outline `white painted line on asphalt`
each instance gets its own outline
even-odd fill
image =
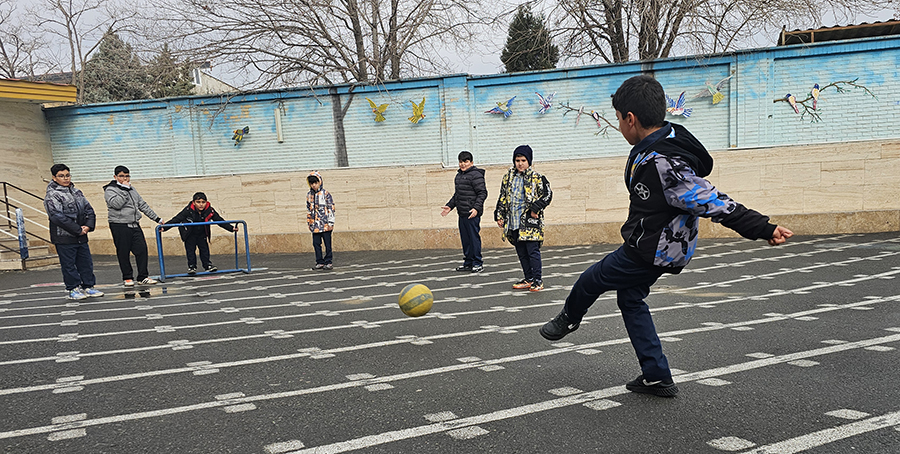
[[[746,356],[760,359],[773,357],[774,355],[766,353],[761,352],[757,352],[755,353],[751,353],[744,355]]]
[[[867,350],[881,352],[885,352],[895,350],[895,348],[894,347],[884,346],[874,346],[865,348]]]
[[[714,378],[707,379],[697,380],[697,384],[698,383],[705,385],[717,387],[719,386],[723,386],[731,384],[731,382],[725,380]]]
[[[490,432],[478,426],[470,426],[459,429],[451,430],[446,433],[454,439],[460,440],[464,440],[474,438],[488,433]]]
[[[800,367],[812,367],[818,365],[819,365],[819,363],[815,361],[807,360],[799,360],[795,361],[791,361],[787,363],[793,365]]]
[[[584,391],[576,388],[570,387],[560,387],[562,388],[557,388],[549,390],[548,392],[553,395],[560,396],[560,397],[583,393]]]
[[[732,452],[753,447],[756,443],[737,437],[730,436],[728,437],[724,437],[713,440],[707,442],[708,445],[719,450]]]
[[[440,422],[447,421],[458,418],[451,410],[442,412],[424,415],[425,419],[430,422]]]
[[[826,429],[779,442],[758,447],[741,454],[790,454],[808,450],[865,433],[893,426],[900,425],[900,411],[898,411],[860,421]]]
[[[86,429],[72,429],[68,430],[50,433],[47,438],[48,441],[57,441],[76,438],[86,436]]]
[[[267,454],[282,454],[286,452],[294,450],[303,448],[304,444],[298,440],[291,440],[289,441],[274,443],[265,446],[264,449]]]
[[[857,420],[865,418],[871,415],[868,413],[850,409],[840,409],[838,410],[830,411],[825,413],[825,415],[831,416],[844,419],[853,420]]]
[[[600,399],[584,403],[583,406],[591,409],[600,411],[621,406],[622,404],[618,402],[606,399]]]

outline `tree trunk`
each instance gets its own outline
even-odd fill
[[[352,89],[346,105],[342,107],[340,96],[337,92],[336,86],[329,88],[329,94],[332,101],[332,106],[335,142],[335,160],[337,167],[349,167],[349,161],[346,144],[345,130],[343,124],[343,119],[352,103],[353,97]]]

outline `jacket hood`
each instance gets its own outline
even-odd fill
[[[670,123],[671,127],[670,132],[647,148],[660,154],[668,156],[677,156],[681,157],[687,161],[698,176],[702,178],[708,176],[711,172],[713,168],[713,158],[697,138],[692,135],[686,128],[678,124]]]
[[[307,178],[307,181],[308,185],[310,184],[308,178],[310,176],[314,176],[318,179],[320,184],[320,188],[318,189],[322,190],[324,185],[324,181],[321,175],[318,171],[314,171],[310,172]]]
[[[460,169],[457,170],[458,173],[479,172],[483,177],[485,174],[485,170],[474,166],[473,166],[468,169],[464,171]]]

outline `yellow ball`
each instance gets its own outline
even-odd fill
[[[418,317],[426,314],[432,307],[434,299],[432,293],[429,288],[421,284],[411,284],[403,288],[399,295],[398,302],[401,310],[407,315],[413,317]]]

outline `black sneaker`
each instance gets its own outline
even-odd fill
[[[543,325],[540,329],[540,333],[545,339],[553,341],[561,339],[571,332],[573,332],[579,328],[581,322],[572,324],[563,310],[555,318]]]
[[[214,272],[218,271],[217,267],[213,265],[208,266],[210,267],[205,268],[205,271],[210,272]]]
[[[483,271],[484,269],[485,268],[481,265],[477,265],[479,266],[475,266],[471,267],[471,272],[474,273],[479,273]]]
[[[189,266],[187,273],[189,275],[195,275],[197,271],[197,268],[194,266]]]
[[[455,267],[455,271],[460,272],[472,272],[473,268],[472,266],[463,265],[456,268]]]
[[[334,269],[333,264],[329,263],[327,264],[325,264],[323,270],[328,271],[330,271]]]
[[[642,377],[644,376],[640,374],[637,378],[625,384],[627,390],[638,393],[652,394],[661,397],[675,397],[678,393],[678,389],[674,382],[670,379],[657,381],[648,381]]]

